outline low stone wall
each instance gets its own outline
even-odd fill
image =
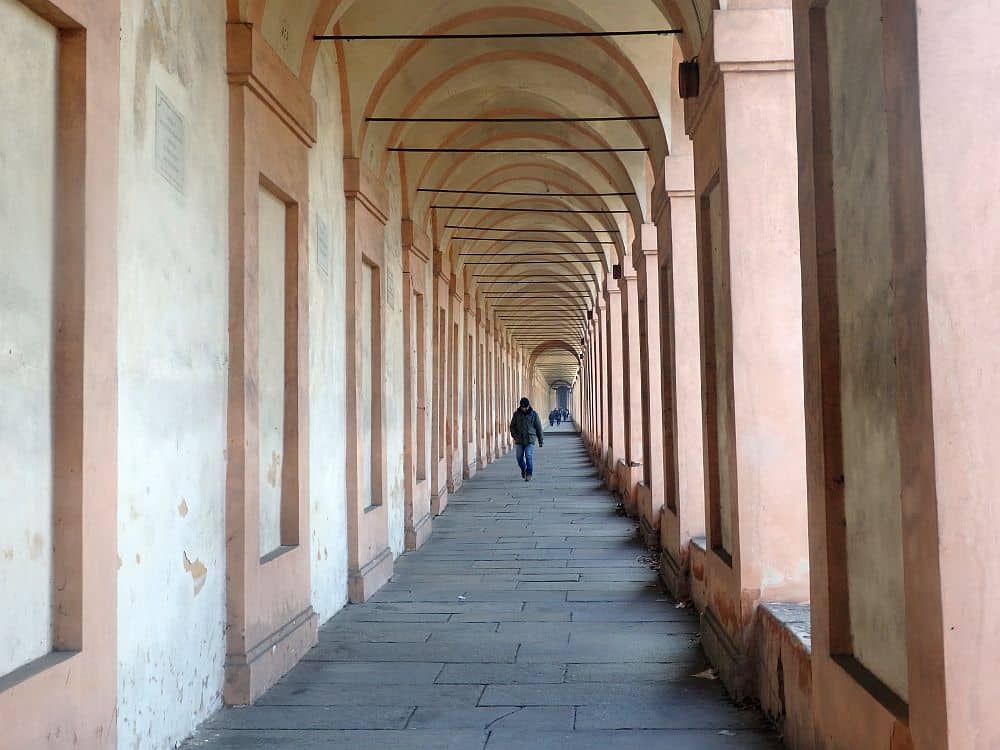
[[[754,694],[762,709],[783,735],[786,746],[794,750],[814,750],[812,707],[812,678],[810,608],[808,604],[765,603],[758,607],[753,629],[750,657],[751,665],[754,671]]]
[[[787,747],[793,750],[815,750],[812,697],[811,630],[810,609],[808,604],[762,603],[757,609],[750,630],[747,666],[750,673],[750,688],[753,698],[782,734]],[[705,537],[691,539],[689,573],[685,582],[690,602],[699,612],[704,612],[707,604],[705,565],[707,551]],[[665,570],[660,573],[668,587],[674,589]]]

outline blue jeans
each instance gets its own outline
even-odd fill
[[[528,476],[533,475],[533,457],[535,446],[532,442],[526,445],[516,444],[516,454],[517,462],[522,471]]]

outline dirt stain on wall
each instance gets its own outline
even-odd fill
[[[280,469],[281,459],[280,455],[276,451],[272,451],[271,464],[267,476],[268,484],[273,487],[277,486],[278,473]]]

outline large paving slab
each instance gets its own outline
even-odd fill
[[[615,514],[615,500],[602,488],[577,435],[551,435],[538,453],[535,481],[523,483],[510,455],[487,467],[450,499],[448,511],[434,521],[434,534],[422,550],[398,559],[393,579],[366,604],[347,607],[320,630],[320,644],[255,706],[221,710],[184,747],[188,750],[381,750],[590,750],[776,750],[781,745],[758,713],[734,707],[717,681],[697,677],[707,666],[697,638],[698,620],[689,609],[679,609],[661,587],[632,522]]]

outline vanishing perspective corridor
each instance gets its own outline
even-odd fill
[[[0,750],[542,750],[1000,750],[1000,386],[1000,0],[0,0]],[[519,479],[515,455],[542,441],[532,482]]]
[[[398,560],[393,579],[367,603],[348,606],[321,629],[319,644],[253,707],[225,709],[185,746],[186,750],[291,750],[379,748],[430,750],[760,750],[781,747],[766,730],[758,711],[733,707],[708,667],[697,638],[698,619],[663,592],[650,554],[638,540],[634,523],[616,513],[616,499],[603,488],[580,438],[565,426],[550,433],[537,457],[536,477],[530,485],[521,481],[511,454],[482,471],[454,496],[425,547]]]

